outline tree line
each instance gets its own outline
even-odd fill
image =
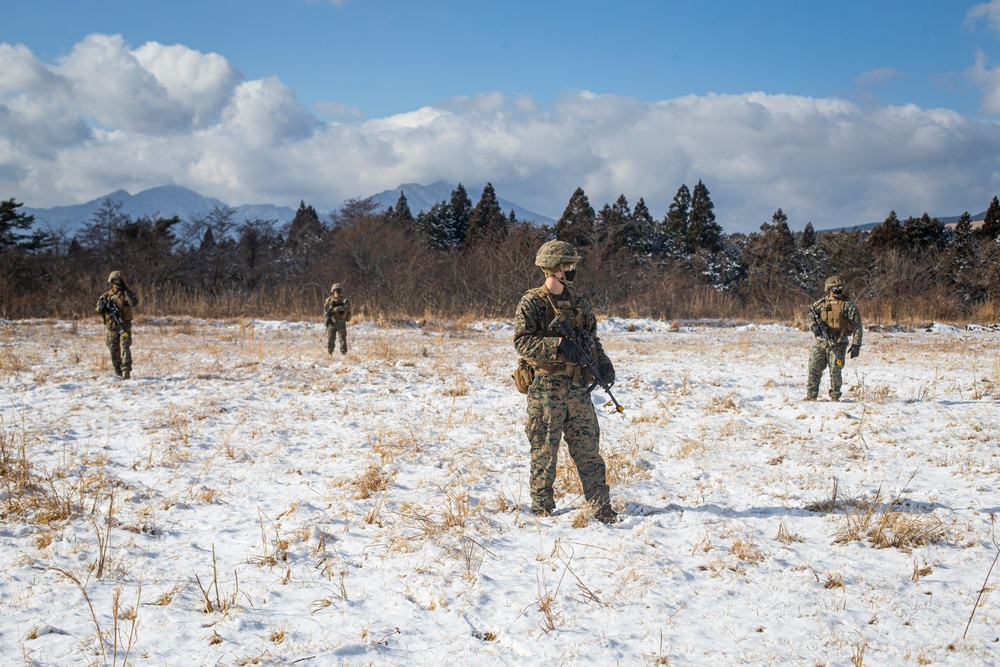
[[[504,213],[489,183],[475,205],[460,183],[445,200],[414,216],[404,194],[385,211],[371,199],[352,199],[324,219],[304,200],[288,225],[261,219],[236,221],[234,208],[217,207],[207,214],[190,218],[125,215],[119,203],[108,198],[74,236],[32,230],[34,221],[14,198],[0,202],[0,318],[71,317],[89,317],[109,271],[120,268],[143,297],[142,313],[158,316],[318,318],[331,282],[341,282],[359,312],[369,318],[386,320],[482,317],[509,319],[522,293],[542,280],[532,260],[539,245],[552,237],[571,242],[582,252],[578,285],[603,315],[625,317],[799,321],[806,305],[819,296],[827,274],[841,274],[870,324],[919,323],[933,320],[998,322],[1000,275],[1000,201],[994,196],[982,225],[974,229],[968,212],[952,228],[927,215],[900,221],[895,211],[868,233],[854,229],[818,233],[809,222],[801,232],[792,232],[781,208],[753,234],[725,233],[717,222],[709,190],[701,180],[691,189],[682,183],[663,217],[654,218],[642,198],[631,206],[624,195],[595,211],[582,187],[576,189],[555,226],[541,226]]]

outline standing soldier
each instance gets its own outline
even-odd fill
[[[109,290],[102,294],[98,301],[96,311],[102,315],[106,328],[106,343],[110,353],[115,374],[125,380],[129,380],[132,367],[132,357],[131,353],[133,309],[138,303],[138,298],[126,285],[121,271],[115,270],[110,273],[108,278]]]
[[[596,518],[605,523],[614,523],[619,517],[611,505],[605,463],[599,448],[600,428],[588,388],[594,383],[592,374],[580,366],[581,350],[573,341],[562,338],[557,330],[548,327],[558,313],[562,313],[573,329],[587,343],[603,377],[610,383],[614,382],[614,369],[596,334],[596,318],[589,304],[575,294],[572,288],[579,256],[572,244],[561,241],[549,241],[541,246],[534,261],[545,274],[545,285],[525,292],[518,306],[515,319],[514,348],[535,373],[527,392],[528,418],[524,429],[530,444],[530,478],[531,510],[535,515],[548,516],[556,509],[553,492],[560,441],[564,437],[571,457],[576,465],[586,500],[593,506]]]
[[[817,401],[820,383],[824,369],[830,365],[830,397],[833,402],[841,399],[842,370],[850,341],[849,355],[854,360],[860,353],[863,332],[861,318],[858,308],[844,293],[844,282],[838,275],[828,277],[825,283],[826,296],[813,304],[808,311],[808,318],[816,338],[809,360],[806,401]]]
[[[332,354],[336,346],[336,339],[339,332],[340,338],[340,350],[343,355],[347,353],[346,323],[351,319],[351,306],[348,298],[342,295],[342,284],[334,283],[331,288],[331,296],[327,298],[324,304],[324,309],[326,317],[326,328],[328,339],[328,354]]]

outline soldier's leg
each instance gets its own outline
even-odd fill
[[[332,354],[336,348],[335,349],[336,341],[336,327],[331,325],[327,325],[326,329],[328,341],[328,354]]]
[[[536,374],[528,393],[527,401],[528,409],[528,417],[525,427],[525,432],[530,444],[530,479],[529,484],[532,511],[536,513],[549,514],[555,509],[553,486],[556,476],[558,450],[562,434],[562,426],[566,419],[565,388],[566,380],[547,373]]]
[[[579,388],[570,391],[567,418],[564,427],[564,435],[569,453],[575,464],[580,478],[586,500],[599,509],[611,503],[606,476],[606,465],[599,448],[600,434],[599,424],[590,394]]]
[[[820,340],[811,348],[808,368],[807,387],[807,399],[815,400],[818,396],[819,388],[823,373],[828,363],[828,355],[825,343]]]
[[[131,343],[132,345],[131,322],[126,322],[126,328],[120,336],[121,362],[122,375],[124,379],[129,379],[132,367]]]
[[[120,341],[120,333],[116,330],[108,329],[106,333],[106,345],[109,351],[115,375],[122,376]]]
[[[830,391],[829,393],[831,400],[839,401],[841,397],[842,379],[842,373],[846,351],[846,345],[837,344],[831,349],[829,355],[830,377]]]
[[[339,320],[337,323],[337,327],[339,331],[340,339],[340,350],[342,354],[346,354],[347,351],[346,322]]]

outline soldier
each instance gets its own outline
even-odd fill
[[[860,313],[857,307],[844,293],[844,282],[838,275],[828,277],[825,283],[826,296],[813,304],[808,311],[808,318],[816,338],[809,360],[806,401],[817,401],[820,383],[824,369],[830,365],[830,397],[833,402],[841,399],[842,370],[850,341],[849,355],[853,359],[859,356],[863,333]]]
[[[331,296],[327,298],[324,304],[324,309],[326,317],[326,327],[328,339],[328,354],[332,354],[336,346],[336,339],[339,332],[340,338],[340,350],[343,355],[347,353],[346,323],[351,319],[351,307],[348,298],[342,295],[342,284],[334,283],[331,287]]]
[[[542,516],[551,515],[555,508],[553,491],[560,440],[564,437],[571,457],[576,465],[586,500],[592,504],[597,519],[605,523],[614,523],[619,517],[611,505],[605,463],[599,450],[600,428],[588,388],[593,384],[593,375],[579,365],[580,348],[549,327],[558,312],[562,312],[574,330],[588,342],[601,373],[611,384],[614,380],[614,369],[596,334],[596,318],[589,304],[575,294],[572,287],[579,255],[571,244],[561,241],[549,241],[541,246],[534,261],[545,274],[545,285],[525,292],[516,309],[514,345],[519,355],[535,372],[527,392],[528,418],[524,429],[530,444],[530,488],[532,513]]]
[[[108,278],[109,290],[102,294],[98,301],[96,311],[102,315],[106,328],[106,343],[110,353],[115,374],[125,380],[130,379],[132,364],[131,346],[132,340],[132,310],[138,303],[138,298],[126,285],[121,271],[115,270],[110,273]]]

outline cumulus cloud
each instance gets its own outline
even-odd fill
[[[276,78],[245,80],[220,56],[152,42],[130,50],[118,36],[93,35],[55,66],[44,65],[23,47],[0,44],[0,192],[38,208],[85,201],[124,187],[132,192],[173,182],[233,204],[269,202],[294,206],[302,199],[322,210],[408,182],[463,182],[475,198],[476,188],[492,181],[499,196],[543,214],[557,218],[576,187],[583,187],[595,208],[624,194],[632,205],[642,196],[653,215],[661,218],[681,183],[692,187],[701,179],[710,189],[719,221],[729,231],[754,231],[780,206],[799,229],[809,220],[818,228],[882,220],[893,208],[901,215],[947,215],[983,210],[1000,186],[994,158],[1000,148],[1000,128],[947,110],[900,106],[859,107],[843,100],[757,93],[738,95],[694,95],[652,102],[579,90],[545,103],[525,95],[511,98],[487,91],[385,118],[324,122],[299,105],[294,92]],[[970,73],[986,88],[995,76],[982,57]],[[873,81],[895,76],[887,71],[871,74]]]
[[[965,71],[965,78],[982,91],[983,98],[979,106],[984,113],[993,114],[1000,113],[1000,69],[988,66],[987,56],[981,51],[977,50],[974,65]]]

